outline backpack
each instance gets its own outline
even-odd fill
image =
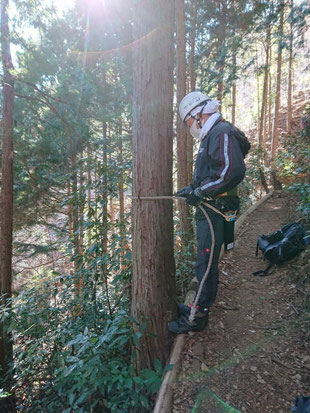
[[[238,141],[244,158],[248,153],[251,147],[251,145],[248,139],[244,133],[245,132],[243,132],[235,126],[229,122],[228,123],[230,124],[232,131],[233,136],[237,138]]]
[[[307,236],[304,240],[305,231],[301,224],[296,223],[292,223],[285,226],[279,230],[274,232],[269,235],[262,235],[258,237],[256,252],[257,257],[259,248],[262,251],[263,257],[270,262],[266,269],[254,272],[253,275],[257,275],[264,276],[269,274],[269,270],[275,265],[280,265],[296,256],[305,249],[306,241]]]
[[[310,397],[306,397],[300,396],[296,399],[295,406],[290,410],[295,413],[310,413]]]

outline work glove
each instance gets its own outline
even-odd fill
[[[191,185],[184,187],[178,191],[177,192],[176,194],[177,196],[187,198],[189,194],[193,191],[193,189]]]
[[[197,189],[191,191],[188,196],[187,195],[186,201],[189,205],[196,206],[197,206],[199,202],[203,199],[203,194],[202,196],[201,192],[199,188],[195,188]]]

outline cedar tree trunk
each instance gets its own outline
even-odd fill
[[[2,96],[3,114],[2,123],[3,127],[2,142],[2,165],[0,211],[0,304],[4,306],[9,306],[8,300],[11,296],[12,270],[12,249],[13,227],[13,127],[14,87],[14,78],[10,71],[14,70],[11,58],[9,34],[8,15],[8,0],[2,0],[1,11],[1,39],[2,57],[3,73]],[[7,331],[6,322],[0,322],[0,360],[1,374],[3,377],[8,373],[9,365],[12,361],[12,344],[10,335]],[[11,390],[8,387],[4,390]]]
[[[198,0],[193,0],[193,3],[191,13],[192,24],[191,28],[190,37],[190,91],[195,91],[196,87],[196,77],[194,64],[195,60],[195,49],[197,26],[197,18]],[[187,144],[187,152],[188,174],[188,182],[192,182],[193,176],[193,137],[188,133]]]
[[[172,195],[172,176],[173,120],[172,111],[173,89],[173,2],[162,0],[135,1],[133,30],[135,43],[133,54],[133,196],[151,196]],[[172,318],[175,302],[175,283],[174,279],[175,269],[173,250],[173,206],[171,200],[137,200],[133,199],[133,265],[131,314],[138,322],[147,321],[147,329],[140,340],[136,357],[136,366],[137,370],[147,366],[152,366],[155,359],[166,360],[170,349],[169,336],[166,323]]]
[[[184,0],[176,0],[177,39],[177,46],[176,50],[177,54],[177,107],[186,93],[186,45],[185,22],[185,7]],[[189,184],[188,177],[187,148],[187,132],[182,120],[177,113],[177,184],[179,189]],[[182,248],[186,248],[191,238],[192,231],[189,206],[184,200],[178,200],[178,206],[180,217],[180,223],[182,234],[181,238]]]
[[[284,2],[285,1],[281,0],[280,5],[281,10],[280,11],[280,18],[278,36],[279,36],[278,45],[277,69],[276,93],[275,99],[274,120],[273,126],[272,147],[272,159],[274,163],[278,148],[279,128],[278,130],[280,105],[281,101],[280,97],[281,93],[281,83],[282,61],[282,47],[281,43],[283,35],[284,15]]]
[[[266,47],[266,57],[264,73],[263,92],[261,108],[260,122],[259,125],[259,146],[261,146],[264,150],[265,148],[265,135],[266,125],[267,103],[268,81],[269,56],[270,34],[270,29],[269,27],[267,32]]]
[[[293,25],[291,22],[290,27],[290,31],[289,52],[288,73],[288,92],[287,113],[287,132],[290,134],[292,131],[292,88],[293,90],[292,83],[292,76],[293,68],[292,70],[293,62]],[[291,13],[293,13],[293,0],[291,0]]]

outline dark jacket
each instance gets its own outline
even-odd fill
[[[239,133],[239,129],[222,119],[219,119],[203,139],[200,145],[195,165],[193,184],[194,189],[199,188],[202,194],[210,197],[214,197],[225,192],[230,191],[238,185],[244,177],[245,173],[245,167],[244,158],[238,141],[235,135]]]

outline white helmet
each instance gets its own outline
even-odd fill
[[[187,115],[196,107],[209,100],[211,99],[200,91],[193,91],[195,92],[191,92],[184,97],[181,101],[179,107],[179,113],[182,120],[183,121],[184,121]]]

